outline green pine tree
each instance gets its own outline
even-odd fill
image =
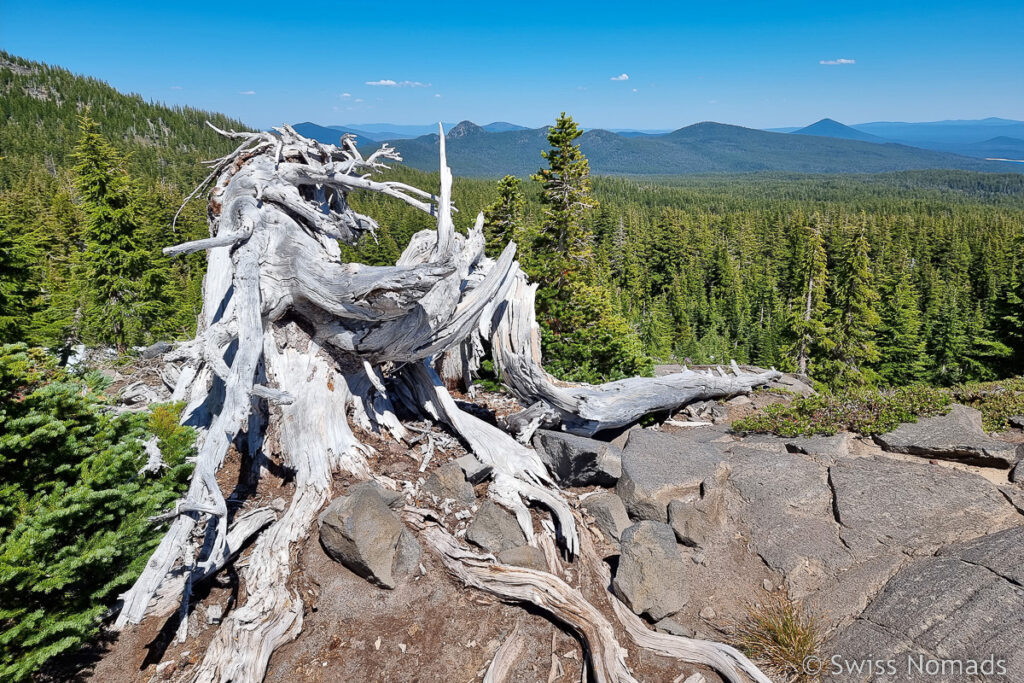
[[[35,265],[40,255],[29,236],[16,233],[8,217],[0,213],[0,343],[7,343],[25,340],[35,306]]]
[[[863,386],[873,384],[876,376],[871,366],[880,359],[875,335],[881,321],[877,309],[879,294],[875,288],[870,259],[870,246],[864,228],[854,229],[848,239],[836,270],[834,302],[834,315],[831,330],[833,345],[829,354],[830,361],[827,376],[828,383],[834,387]]]
[[[542,337],[547,365],[552,372],[567,380],[603,381],[639,374],[650,374],[653,368],[635,331],[616,311],[609,286],[611,275],[606,263],[599,263],[594,251],[594,237],[585,216],[597,204],[590,195],[589,163],[574,141],[583,133],[564,111],[547,135],[551,149],[542,154],[549,164],[532,177],[543,186],[541,198],[545,218],[535,245],[536,278],[540,284],[537,297],[537,315],[542,327]]]
[[[877,366],[878,375],[890,385],[901,385],[924,381],[927,377],[927,362],[919,298],[908,268],[901,268],[899,272],[892,275],[883,289],[878,340],[879,362]]]
[[[509,241],[515,241],[521,252],[524,246],[521,237],[525,203],[519,178],[507,174],[498,184],[499,196],[498,200],[484,209],[484,228],[486,239],[486,251],[488,255],[496,258]]]
[[[789,347],[789,355],[794,361],[796,371],[803,375],[814,370],[814,359],[831,349],[832,342],[828,335],[827,321],[830,315],[830,309],[826,295],[828,285],[827,256],[821,230],[812,226],[802,226],[797,231],[798,236],[793,243],[793,286],[796,294],[791,302],[789,328],[791,340]]]
[[[140,573],[163,531],[148,518],[166,510],[186,487],[195,437],[190,429],[178,425],[178,408],[156,407],[151,414],[115,414],[95,388],[56,369],[45,353],[22,345],[0,346],[0,681],[26,681],[50,659],[79,647],[98,633],[101,616],[111,608],[117,594],[127,588]],[[155,435],[167,467],[155,473],[140,472],[147,459],[141,442]]]
[[[90,341],[113,344],[120,350],[140,341],[154,312],[144,296],[151,283],[147,278],[147,257],[137,242],[143,228],[136,191],[118,154],[100,133],[96,122],[85,115],[80,118],[80,139],[75,151],[76,188],[86,215],[85,242],[85,262],[88,279],[88,303],[84,312],[84,327]]]

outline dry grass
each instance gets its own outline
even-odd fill
[[[734,635],[736,643],[746,654],[766,669],[773,678],[794,683],[817,680],[817,676],[812,676],[805,672],[803,664],[810,657],[822,657],[820,650],[824,635],[824,625],[814,616],[804,609],[802,603],[790,600],[784,593],[772,593],[759,601],[748,605],[746,618],[735,627]]]

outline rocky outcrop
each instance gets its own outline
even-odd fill
[[[1011,468],[1019,461],[1024,450],[1024,445],[1014,444],[992,438],[982,429],[982,414],[975,409],[955,404],[947,415],[921,419],[916,423],[905,424],[891,432],[875,437],[880,446],[888,451],[956,461],[979,466]]]
[[[527,540],[517,521],[513,515],[488,499],[480,506],[467,530],[466,537],[471,542],[493,554],[497,554],[505,550],[526,545]]]
[[[657,621],[676,613],[686,605],[688,595],[686,577],[686,565],[672,529],[666,524],[650,521],[641,521],[625,530],[621,539],[621,553],[613,582],[613,588],[616,595],[636,613]]]
[[[827,436],[813,436],[792,438],[785,441],[785,447],[790,452],[816,456],[828,456],[832,457],[848,455],[850,449],[851,435],[845,431],[835,435]]]
[[[409,576],[418,565],[421,549],[415,537],[398,518],[374,485],[362,485],[351,488],[349,495],[336,498],[320,517],[320,542],[326,553],[354,573],[383,588],[395,588],[403,577]]]
[[[827,644],[827,649],[845,662],[880,660],[894,663],[895,676],[836,676],[835,680],[908,680],[957,682],[966,680],[1017,681],[1024,679],[1024,563],[1024,527],[1017,527],[944,548],[936,555],[918,559],[897,573],[861,615]]]
[[[621,452],[619,448],[609,443],[557,431],[538,429],[533,438],[533,444],[557,482],[564,486],[614,486],[621,474]]]

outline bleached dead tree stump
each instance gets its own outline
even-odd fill
[[[598,386],[569,386],[552,379],[541,367],[538,329],[533,314],[533,289],[515,260],[513,243],[496,260],[485,257],[481,215],[466,236],[454,232],[450,171],[446,166],[443,130],[440,142],[441,182],[437,196],[401,183],[373,181],[369,176],[399,155],[386,146],[364,159],[348,135],[339,147],[308,140],[286,125],[272,133],[220,132],[241,142],[232,153],[211,163],[210,237],[166,249],[168,255],[208,251],[203,307],[195,340],[180,345],[165,358],[179,365],[174,399],[188,402],[182,420],[200,430],[196,466],[186,495],[164,519],[171,525],[134,586],[125,593],[115,629],[138,623],[148,614],[167,614],[169,604],[179,604],[185,637],[192,585],[224,567],[247,541],[254,543],[245,572],[247,600],[225,618],[192,679],[198,681],[261,681],[273,651],[302,631],[302,596],[288,586],[293,545],[307,537],[317,514],[329,497],[331,478],[338,471],[369,479],[368,448],[361,444],[349,424],[402,441],[411,437],[396,415],[396,407],[446,424],[478,459],[494,469],[488,495],[514,513],[528,538],[535,537],[528,504],[546,507],[557,524],[561,544],[569,556],[579,553],[579,537],[572,511],[536,453],[501,430],[458,408],[434,368],[465,379],[478,365],[487,343],[506,384],[519,398],[571,432],[586,434],[629,423],[650,412],[678,406],[692,400],[743,392],[773,379],[778,374],[684,372],[667,378],[635,378]],[[351,244],[377,227],[373,219],[351,210],[346,196],[357,189],[385,194],[437,217],[437,229],[417,233],[393,268],[342,262],[338,241]],[[232,519],[217,477],[231,444],[242,441],[258,466],[272,455],[294,473],[295,492],[285,511],[275,519],[269,509],[246,510]],[[560,585],[554,605],[568,605],[574,616],[559,615],[600,655],[591,665],[623,681],[630,677],[607,621],[586,623],[597,611]],[[464,561],[464,575],[484,587],[489,566],[470,555],[460,556],[452,539],[445,556],[449,569]]]

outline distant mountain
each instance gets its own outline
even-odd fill
[[[1024,160],[1024,139],[1005,136],[999,136],[982,142],[961,146],[959,153],[971,156],[986,158],[1012,159],[1019,161]]]
[[[956,169],[1003,172],[1024,172],[1021,165],[988,161],[890,143],[884,144],[829,137],[775,133],[705,121],[666,134],[629,137],[602,129],[587,130],[578,140],[595,174],[616,175],[666,175],[771,171],[810,173],[871,173],[916,169]],[[448,160],[455,173],[464,176],[499,177],[505,174],[524,176],[536,171],[544,162],[539,153],[547,147],[545,128],[492,132],[469,121],[463,121],[447,132]],[[403,155],[406,165],[425,170],[436,170],[438,137],[433,134],[410,139],[389,141]]]
[[[494,122],[480,127],[489,132],[506,132],[520,130],[527,130],[526,127],[506,122]]]
[[[856,129],[829,118],[824,118],[806,127],[791,131],[794,134],[828,137],[878,143],[884,143],[888,141],[876,136]]]
[[[302,135],[319,141],[319,142],[336,145],[340,143],[340,138],[343,133],[350,133],[357,136],[357,144],[376,141],[384,138],[380,138],[357,129],[339,126],[324,127],[310,122],[302,122],[304,123],[293,124],[293,128]]]
[[[363,130],[376,140],[409,139],[425,135],[437,133],[437,122],[424,124],[416,124],[412,125],[406,124],[378,123],[331,125],[326,127],[342,130]],[[445,121],[444,125],[446,130],[456,124]]]
[[[1016,139],[1024,139],[1024,122],[994,117],[980,120],[953,120],[915,123],[899,122],[875,122],[852,125],[854,129],[890,140],[923,148],[981,157],[991,156],[986,150],[986,144],[994,138],[1006,137]]]
[[[636,137],[654,135],[659,135],[671,132],[671,129],[607,129],[611,132],[616,133],[624,137]]]

